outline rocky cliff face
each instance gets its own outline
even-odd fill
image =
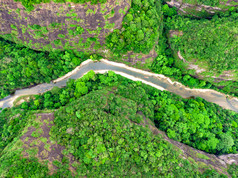
[[[169,5],[173,7],[176,7],[181,13],[188,14],[190,15],[199,17],[203,16],[207,16],[217,13],[215,12],[225,11],[232,7],[238,7],[238,0],[229,0],[226,2],[219,1],[221,2],[216,6],[211,6],[203,4],[197,3],[198,2],[192,3],[185,3],[188,1],[184,0],[168,0],[167,3]]]
[[[91,5],[90,3],[83,4],[63,3],[43,3],[35,6],[33,11],[27,11],[22,4],[13,0],[0,0],[0,36],[18,43],[21,43],[34,49],[42,49],[50,51],[54,48],[61,49],[70,49],[89,50],[93,51],[100,50],[105,41],[105,37],[112,31],[121,27],[122,20],[127,11],[130,7],[130,0],[109,0],[104,4]]]

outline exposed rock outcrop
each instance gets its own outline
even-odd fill
[[[50,51],[54,48],[59,49],[69,49],[88,50],[96,49],[100,49],[105,42],[105,38],[109,33],[115,29],[121,28],[123,18],[130,6],[130,0],[109,0],[104,4],[91,5],[90,3],[81,4],[65,3],[43,3],[36,5],[33,11],[26,11],[25,7],[20,2],[16,2],[13,0],[0,0],[0,36],[18,43],[21,43],[34,49],[42,49]]]

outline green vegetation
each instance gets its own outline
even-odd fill
[[[52,8],[47,16],[50,20],[49,25],[47,20],[39,21],[40,15],[35,11],[29,12],[23,9],[21,11],[21,16],[18,14],[20,10],[10,9],[4,6],[3,13],[7,13],[11,12],[11,15],[15,22],[10,23],[9,19],[3,15],[0,19],[4,30],[0,32],[0,36],[6,40],[12,41],[30,48],[42,51],[54,51],[55,49],[66,50],[74,50],[88,52],[102,52],[105,47],[105,37],[112,32],[113,28],[119,28],[124,15],[130,7],[130,0],[118,0],[108,3],[104,3],[100,2],[97,6],[91,6],[88,1],[84,1],[85,4],[80,5],[76,10],[72,3],[60,4],[54,4],[58,8]],[[39,3],[42,1],[28,1],[25,3]],[[39,11],[44,11],[43,6],[39,5]],[[114,22],[113,18],[120,18]],[[88,15],[87,11],[94,12],[89,14]],[[53,0],[56,3],[59,1]],[[57,16],[53,11],[56,11]],[[85,11],[85,14],[80,12]]]
[[[176,0],[182,5],[178,8],[180,8],[180,15],[189,17],[194,18],[194,17],[199,18],[210,18],[216,14],[217,15],[223,15],[228,16],[229,12],[231,11],[238,10],[238,2],[235,0],[182,0],[180,1]],[[166,0],[168,1],[170,0]]]
[[[237,178],[238,172],[238,166],[235,164],[231,164],[233,165],[230,165],[228,169],[228,173],[233,177],[231,178]]]
[[[237,45],[236,28],[237,24],[235,20],[238,13],[234,12],[231,12],[230,17],[214,16],[212,20],[201,19],[197,20],[177,16],[174,8],[170,8],[165,4],[162,9],[165,15],[165,27],[163,33],[160,34],[160,39],[156,49],[158,55],[153,62],[148,68],[157,73],[161,73],[167,76],[171,77],[192,88],[211,88],[234,96],[238,96],[238,89],[237,58],[238,51],[236,47]],[[188,63],[196,61],[196,65],[200,68],[200,66],[207,71],[197,74],[196,71],[188,68]],[[224,71],[231,75],[227,78],[231,78],[234,80],[226,80],[227,77],[219,80],[214,78],[225,75]],[[182,60],[178,59],[177,52],[179,51],[187,62],[185,64]],[[220,31],[223,27],[224,31]],[[220,33],[220,36],[216,35]],[[169,37],[171,35],[174,37]]]
[[[75,81],[71,80],[68,83],[67,88],[63,89],[56,89],[51,92],[47,92],[42,95],[36,95],[34,100],[29,103],[25,102],[19,106],[23,109],[30,110],[45,109],[43,108],[51,109],[58,108],[93,90],[102,88],[102,86],[117,86],[117,90],[114,92],[137,103],[138,108],[132,108],[130,113],[136,110],[142,112],[145,117],[151,119],[159,129],[165,131],[170,138],[184,143],[190,145],[195,148],[211,153],[217,154],[230,153],[236,153],[238,145],[238,113],[223,109],[215,104],[210,103],[200,98],[192,99],[184,99],[178,96],[165,91],[161,91],[140,83],[141,82],[132,82],[127,79],[114,74],[113,72],[109,72],[108,76],[104,75],[95,76],[93,71],[91,71],[81,79]],[[118,103],[108,110],[114,113],[118,113],[122,114],[124,112]],[[142,118],[138,115],[130,115],[131,119],[139,124]],[[93,105],[97,105],[95,101]]]
[[[184,65],[183,61],[175,59],[170,49],[168,48],[166,50],[167,54],[165,53],[159,55],[154,59],[152,63],[148,68],[154,72],[157,73],[163,74],[172,78],[191,88],[208,88],[212,89],[228,94],[235,96],[238,96],[238,92],[237,88],[238,86],[238,82],[236,81],[223,81],[219,82],[219,83],[215,82],[213,78],[208,78],[201,79],[197,78],[197,76],[194,70],[187,70],[185,65]],[[168,47],[168,45],[163,46]]]
[[[160,1],[150,0],[146,0],[142,1],[140,0],[133,0],[131,7],[127,14],[123,20],[122,26],[123,28],[119,30],[114,30],[114,32],[107,37],[107,47],[114,53],[120,54],[121,53],[125,53],[129,51],[133,51],[137,53],[141,52],[146,54],[150,52],[158,40],[160,27],[162,19],[161,6]]]
[[[82,52],[74,52],[69,50],[64,52],[60,51],[50,52],[52,53],[42,52],[38,52],[28,48],[9,42],[0,39],[0,98],[4,97],[15,91],[15,89],[20,88],[27,87],[31,85],[47,82],[49,82],[52,80],[64,75],[72,70],[77,66],[84,60],[89,58]]]
[[[1,110],[0,115],[0,177],[141,177],[227,177],[220,172],[236,177],[238,168],[235,164],[228,167],[216,167],[214,157],[193,151],[189,146],[209,153],[218,155],[238,152],[238,114],[220,107],[201,98],[184,99],[167,91],[161,91],[141,83],[132,81],[110,71],[106,74],[96,74],[91,70],[79,80],[68,80],[66,88],[55,88],[42,94],[29,97],[25,96],[25,102],[20,102],[24,97],[17,100],[13,108]],[[103,20],[96,23],[95,31],[87,27],[91,25],[86,24],[90,18],[80,19],[74,10],[67,12],[65,23],[53,22],[48,26],[34,24],[26,26],[11,23],[11,34],[0,35],[19,44],[0,39],[0,99],[12,93],[17,89],[41,83],[48,82],[61,76],[72,70],[87,58],[96,59],[101,55],[76,51],[70,49],[98,51],[115,60],[126,60],[130,54],[130,59],[135,65],[173,78],[192,88],[210,88],[238,96],[238,76],[237,72],[238,64],[237,58],[238,54],[237,21],[238,14],[234,9],[214,16],[210,19],[198,19],[185,17],[177,15],[176,9],[155,0],[131,0],[131,7],[127,13],[127,6],[118,9],[112,8],[107,14],[108,8],[105,4],[100,5]],[[29,10],[33,10],[35,4],[51,2],[49,0],[18,0]],[[167,141],[162,134],[163,130],[169,138],[188,145],[185,150],[181,150]],[[91,2],[91,4],[104,3],[107,0],[53,0],[58,3],[72,2],[81,3]],[[221,1],[189,0],[185,2],[216,6],[220,5]],[[194,70],[190,70],[187,63],[195,64],[207,71],[197,74]],[[223,76],[225,71],[229,73],[232,81],[218,81],[211,78]],[[114,18],[121,14],[125,15],[120,29],[113,29],[121,25]],[[32,36],[34,40],[25,40],[16,38],[22,33]],[[144,55],[154,51],[158,55],[153,59],[144,59]],[[97,14],[97,9],[87,9],[86,14],[90,17]],[[49,37],[52,32],[57,32],[56,38],[49,42]],[[51,119],[45,119],[40,113],[51,113]],[[44,52],[35,51],[20,45],[40,49]],[[64,9],[62,7],[56,15],[60,18]],[[106,40],[106,45],[101,40],[102,32]],[[40,40],[48,40],[47,45],[43,45]],[[16,9],[17,14],[20,15],[20,9]],[[179,59],[181,53],[184,59]],[[105,23],[104,27],[98,26]]]
[[[225,17],[221,18],[213,17],[212,20],[192,20],[188,18],[184,18],[177,16],[167,20],[167,24],[171,30],[183,31],[181,36],[175,36],[170,39],[171,48],[176,51],[180,51],[182,56],[189,61],[193,59],[198,59],[202,63],[206,63],[209,71],[213,70],[219,73],[229,70],[234,70],[238,68],[238,58],[237,60],[238,52],[238,47],[237,49],[238,40],[237,36],[238,24],[237,20],[238,14],[236,13],[229,17]]]
[[[1,163],[0,168],[0,175],[4,177],[31,175],[40,175],[46,177],[50,177],[46,162],[39,163],[39,159],[36,155],[38,149],[23,149],[26,141],[22,139],[29,127],[39,129],[44,124],[33,117],[34,113],[44,112],[45,108],[54,108],[54,124],[50,129],[50,138],[51,142],[56,142],[65,148],[62,151],[63,157],[56,160],[52,163],[57,167],[57,171],[51,177],[59,176],[63,174],[68,177],[73,175],[82,176],[99,176],[103,177],[112,176],[147,176],[145,177],[158,176],[175,177],[181,175],[188,177],[193,177],[220,176],[217,172],[208,167],[205,163],[193,162],[182,158],[183,153],[166,141],[159,135],[153,135],[149,128],[144,124],[152,122],[154,115],[159,113],[160,100],[166,96],[170,97],[171,101],[179,100],[186,103],[186,101],[167,92],[163,92],[138,82],[134,82],[113,73],[109,71],[108,74],[100,75],[95,75],[92,70],[81,79],[68,81],[66,88],[58,89],[56,88],[42,95],[36,96],[35,100],[21,105],[22,109],[15,107],[11,109],[5,109],[0,113],[0,117],[6,118],[3,129],[0,129],[1,139],[0,159]],[[42,137],[40,132],[34,139],[39,139],[47,143],[46,139]],[[73,163],[67,158],[71,153],[75,159]],[[29,157],[22,158],[22,154],[26,152],[31,153]],[[32,147],[39,146],[37,142],[32,141]],[[45,149],[49,151],[53,151],[46,144]],[[198,167],[204,164],[202,173]],[[138,117],[138,122],[132,122]],[[227,111],[220,109],[220,113]],[[70,165],[74,168],[69,171]],[[196,103],[196,100],[192,99],[190,100]],[[207,107],[213,105],[208,103]],[[187,105],[192,109],[193,106]],[[43,123],[49,123],[49,120]]]

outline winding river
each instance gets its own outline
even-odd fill
[[[125,77],[135,81],[141,81],[146,84],[150,85],[160,90],[166,90],[181,96],[184,98],[195,97],[200,97],[210,102],[215,103],[226,109],[232,110],[238,113],[238,98],[232,98],[228,99],[226,95],[211,89],[191,89],[186,87],[178,82],[172,82],[169,78],[164,76],[160,74],[156,74],[149,72],[130,67],[124,64],[113,62],[103,59],[99,61],[95,62],[89,59],[90,60],[85,61],[79,66],[71,72],[62,77],[55,80],[50,83],[45,83],[29,88],[25,89],[17,90],[14,95],[11,95],[1,100],[0,101],[0,108],[5,108],[12,107],[14,102],[19,96],[39,94],[51,90],[55,86],[62,87],[66,86],[67,79],[76,79],[81,77],[90,70],[94,70],[96,74],[97,73],[104,73],[110,70]]]

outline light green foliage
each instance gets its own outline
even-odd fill
[[[237,165],[233,163],[231,166],[230,164],[228,168],[228,172],[232,177],[233,178],[237,178],[238,172],[238,166]]]
[[[236,29],[236,20],[237,12],[232,12],[229,14],[223,16],[230,16],[230,17],[214,16],[211,20],[204,19],[194,20],[175,15],[164,19],[165,23],[164,31],[160,36],[159,44],[156,47],[156,51],[158,55],[154,60],[150,68],[153,72],[164,74],[177,80],[183,84],[192,88],[210,88],[234,96],[238,96],[238,82],[237,80],[238,74],[236,70],[237,62],[237,57],[238,52],[236,46],[237,46]],[[189,69],[189,64],[198,65],[197,73],[194,69]],[[185,60],[185,62],[178,57],[178,50]],[[204,69],[207,71],[199,73],[199,69]],[[214,77],[218,77],[218,79],[212,78]],[[229,78],[229,80],[225,79]]]
[[[28,177],[29,175],[41,177],[45,177],[47,176],[49,171],[47,167],[47,164],[40,164],[36,158],[32,158],[26,159],[28,158],[22,158],[21,154],[19,152],[15,151],[14,152],[5,154],[3,158],[2,156],[0,159],[1,161],[0,172],[0,176],[3,177],[18,177],[16,178]]]
[[[131,14],[127,14],[125,18],[125,20],[128,24],[129,23],[133,20],[133,15]]]
[[[144,32],[142,30],[138,30],[140,31],[137,31],[137,36],[136,36],[138,41],[142,41],[144,38]]]
[[[173,98],[173,101],[167,94],[162,94],[163,98],[161,97],[156,98],[158,105],[157,104],[158,109],[155,118],[158,127],[162,130],[168,132],[168,136],[171,138],[181,142],[181,141],[194,147],[207,152],[216,153],[226,153],[232,152],[237,149],[233,139],[237,139],[236,134],[232,134],[221,130],[226,127],[227,121],[223,119],[223,116],[216,112],[215,106],[208,107],[208,103],[198,98],[195,100],[184,100],[180,101],[177,99]],[[232,121],[238,122],[238,115],[228,114],[227,112],[227,117],[232,117]],[[236,130],[237,128],[228,127],[230,130]],[[214,108],[215,110],[211,109]]]
[[[88,93],[88,88],[86,87],[84,82],[77,81],[76,84],[75,96],[78,97],[84,94]]]
[[[182,161],[182,159],[177,157],[177,153],[168,143],[163,141],[160,137],[152,135],[150,131],[142,126],[136,126],[124,117],[136,113],[135,105],[136,106],[135,102],[129,99],[124,99],[112,93],[108,96],[108,91],[104,90],[100,90],[98,91],[92,92],[78,99],[66,107],[59,110],[55,114],[55,125],[51,130],[53,135],[58,142],[66,146],[68,151],[74,155],[76,159],[79,159],[81,164],[77,167],[77,171],[80,176],[95,176],[99,175],[104,176],[108,176],[112,175],[119,176],[164,176],[175,175],[180,171],[184,172],[183,168],[179,166],[179,163],[188,164],[186,168],[191,169],[191,165]],[[62,128],[73,128],[73,130],[78,130],[77,134],[69,134],[64,131],[60,133],[57,131]],[[189,176],[198,174],[191,170],[189,172],[183,174]],[[70,107],[69,111],[66,110]],[[80,111],[80,117],[78,116]],[[162,171],[157,171],[159,169]]]
[[[174,59],[173,58],[169,58],[169,60],[166,56],[160,55],[159,56],[155,58],[150,68],[151,68],[151,70],[157,73],[161,73],[167,75],[172,76],[173,74],[178,72],[178,69],[172,67],[172,65],[174,61]]]
[[[230,151],[232,146],[234,145],[234,141],[231,135],[227,133],[226,134],[222,134],[221,136],[221,140],[218,145],[217,148],[219,151],[224,152],[228,152]]]
[[[177,13],[175,8],[169,8],[168,4],[166,4],[162,6],[162,10],[164,15],[170,17],[176,15]]]
[[[17,30],[17,27],[15,25],[11,24],[11,28],[15,30]]]

